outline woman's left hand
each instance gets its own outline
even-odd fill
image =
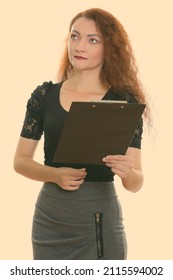
[[[125,155],[109,155],[103,158],[103,162],[105,162],[106,166],[110,167],[113,173],[117,174],[120,178],[126,178],[132,171],[134,167],[134,162],[133,157]]]

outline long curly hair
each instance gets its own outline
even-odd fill
[[[144,92],[143,87],[138,77],[138,69],[130,42],[127,33],[121,23],[110,13],[106,11],[99,8],[92,8],[79,13],[71,20],[69,28],[69,34],[72,27],[76,20],[82,17],[89,19],[94,20],[99,31],[102,36],[103,40],[104,50],[104,56],[105,58],[100,75],[101,80],[103,84],[118,91],[124,91],[134,96],[136,100],[140,103],[146,103],[146,109],[143,115],[150,121],[150,111],[147,100],[146,95]],[[65,50],[61,62],[58,75],[60,80],[65,80],[70,77],[73,72],[73,67],[69,61],[67,45],[68,39],[67,37]]]

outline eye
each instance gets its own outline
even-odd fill
[[[77,40],[78,38],[79,37],[75,34],[71,34],[71,39],[73,40]]]
[[[94,44],[98,43],[98,40],[94,38],[90,38],[89,42],[90,41],[93,45]]]

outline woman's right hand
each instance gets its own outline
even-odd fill
[[[85,168],[80,169],[76,169],[67,167],[61,167],[57,168],[41,164],[33,160],[36,148],[38,144],[38,140],[29,139],[22,137],[20,137],[18,145],[16,151],[14,159],[14,168],[16,172],[28,178],[39,181],[46,182],[50,182],[54,183],[58,185],[65,190],[74,191],[78,189],[84,181],[87,173]]]
[[[74,191],[79,189],[82,183],[83,183],[86,176],[87,175],[86,170],[85,168],[77,169],[66,167],[60,167],[58,168],[53,168],[52,171],[51,178],[51,182],[55,183],[61,187],[62,189],[70,191]]]

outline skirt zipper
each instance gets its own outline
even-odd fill
[[[104,214],[100,213],[96,213],[95,216],[96,230],[97,246],[98,257],[100,258],[103,257],[103,243],[102,228],[102,215]]]

